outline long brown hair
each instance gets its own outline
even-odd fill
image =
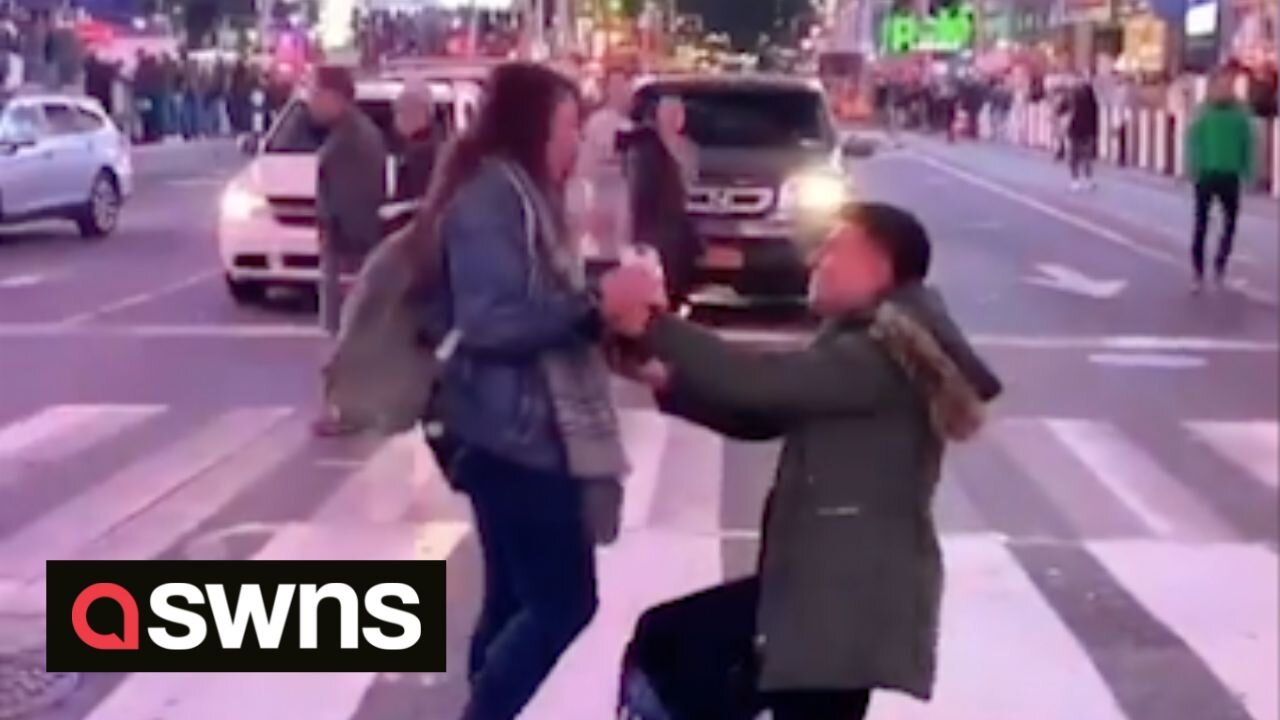
[[[411,231],[413,253],[427,280],[438,276],[442,254],[437,230],[441,218],[456,193],[474,174],[486,159],[496,157],[517,163],[552,197],[559,196],[560,190],[548,175],[546,151],[555,109],[564,98],[579,100],[579,90],[568,78],[549,68],[531,63],[506,63],[494,69],[489,78],[484,98],[474,123],[446,149],[434,175]]]

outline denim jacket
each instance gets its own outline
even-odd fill
[[[523,206],[516,189],[498,164],[488,161],[459,190],[443,214],[439,229],[446,257],[447,279],[453,327],[460,332],[460,344],[446,365],[439,393],[438,414],[457,440],[526,467],[554,472],[566,472],[565,454],[548,389],[538,358],[547,350],[594,342],[600,325],[594,302],[588,294],[570,294],[531,283],[531,262],[542,262],[530,257]]]

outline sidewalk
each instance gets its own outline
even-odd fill
[[[1138,168],[1118,165],[1100,160],[1095,166],[1095,172],[1099,177],[1125,181],[1185,197],[1191,191],[1187,180]],[[1047,167],[1051,166],[1059,169],[1065,179],[1069,170],[1064,162],[1056,162],[1049,152],[1035,148],[992,140],[976,140],[968,139],[956,143],[962,146],[977,144],[995,151],[1019,155],[1029,160],[1037,161]],[[1247,213],[1258,213],[1274,222],[1280,217],[1280,201],[1268,195],[1264,188],[1257,187],[1245,194],[1242,210]],[[918,139],[931,140],[941,145],[940,139],[927,136],[912,136]]]
[[[920,155],[943,162],[946,166],[973,175],[1004,190],[1123,235],[1181,264],[1188,255],[1193,221],[1193,204],[1189,185],[1119,168],[1099,166],[1097,173],[1098,189],[1085,193],[1070,193],[1068,169],[1049,155],[1012,146],[969,141],[948,144],[942,139],[913,135],[904,137],[906,147]],[[1280,203],[1265,196],[1250,197],[1243,208],[1237,227],[1233,273],[1246,280],[1250,286],[1274,298],[1280,281]],[[1210,230],[1210,249],[1216,245],[1220,213],[1215,213]]]

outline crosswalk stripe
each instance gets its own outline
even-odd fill
[[[1107,541],[1088,544],[1092,553],[1135,597],[1193,649],[1226,686],[1236,693],[1255,720],[1266,720],[1280,716],[1276,678],[1280,673],[1280,628],[1275,609],[1280,605],[1280,579],[1274,554],[1255,545],[1225,545],[1187,546],[1145,541]]]
[[[699,534],[695,531],[719,529],[720,493],[724,486],[723,439],[680,419],[666,418],[645,410],[624,414],[624,439],[631,459],[641,458],[643,452],[655,452],[652,469],[642,466],[641,472],[650,473],[657,493],[646,497],[647,488],[627,484],[630,525],[614,545],[597,552],[600,607],[590,627],[578,638],[521,717],[527,720],[552,720],[562,718],[612,718],[621,658],[639,615],[652,606],[718,582],[723,577],[722,538],[716,534]]]
[[[576,640],[521,717],[525,720],[555,720],[561,718],[608,718],[614,716],[622,654],[641,614],[653,606],[714,584],[722,579],[721,542],[718,538],[702,537],[659,529],[631,530],[621,537],[617,544],[598,553],[600,607],[592,625]]]
[[[1231,529],[1184,486],[1165,471],[1151,456],[1125,438],[1119,430],[1109,423],[1091,420],[1050,419],[1045,422],[1050,429],[1134,515],[1140,518],[1157,537],[1182,540],[1231,541],[1239,539]]]
[[[315,513],[312,520],[317,523],[339,523],[344,521],[381,522],[389,523],[402,520],[412,505],[412,501],[428,480],[415,471],[415,458],[418,447],[424,444],[418,433],[406,433],[386,440],[376,452],[341,484]]]
[[[648,527],[707,532],[718,532],[721,526],[721,496],[726,480],[724,476],[724,456],[725,440],[719,435],[681,419],[671,418],[659,472],[661,477],[650,509]]]
[[[625,483],[623,522],[625,528],[643,527],[649,520],[660,479],[660,469],[671,421],[655,410],[625,410],[620,413],[621,430],[631,468]]]
[[[253,408],[233,410],[220,415],[186,438],[113,474],[0,542],[0,573],[9,578],[32,578],[42,572],[45,560],[69,557],[116,526],[187,482],[221,462],[289,414],[290,410],[279,408]]]
[[[276,426],[253,441],[240,452],[109,531],[103,536],[79,548],[67,559],[90,560],[130,560],[154,558],[167,550],[205,519],[214,515],[240,492],[266,477],[302,447],[311,436],[309,428],[300,418]],[[28,579],[22,586],[0,594],[0,607],[10,612],[39,611],[45,604],[45,586],[42,571],[37,577]]]
[[[147,717],[162,717],[168,720],[209,720],[213,718],[306,718],[310,720],[347,720],[355,714],[367,690],[377,678],[377,672],[354,673],[226,673],[214,675],[191,673],[131,675],[88,716],[87,720],[134,720]],[[370,560],[448,559],[469,530],[463,523],[370,522],[353,517],[324,523],[302,522],[285,524],[255,556],[254,560]]]
[[[1025,476],[1036,482],[1059,510],[1086,537],[1137,537],[1151,535],[1144,524],[1082,465],[1079,459],[1062,444],[1040,421],[1032,419],[1001,419],[987,429],[985,436],[998,445],[1022,471]]]
[[[933,503],[938,532],[943,535],[956,535],[989,531],[987,524],[969,496],[964,490],[951,472],[944,470],[937,489]]]
[[[0,428],[0,460],[38,461],[69,457],[122,432],[164,411],[166,407],[158,405],[112,405],[68,404],[47,407],[33,415]]]
[[[1187,423],[1188,429],[1225,458],[1272,488],[1280,487],[1280,423],[1264,420],[1235,422],[1219,421],[1204,421]]]
[[[955,718],[970,720],[1079,720],[1124,720],[1125,716],[1104,681],[1074,637],[1001,542],[987,535],[944,540],[948,582],[943,605],[938,678],[933,702],[926,705],[893,693],[877,693],[870,718],[904,720]]]

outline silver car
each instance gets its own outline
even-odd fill
[[[65,218],[75,222],[84,237],[103,237],[115,231],[124,199],[130,193],[133,177],[130,144],[94,99],[65,95],[31,95],[0,99],[0,224],[51,218]]]

